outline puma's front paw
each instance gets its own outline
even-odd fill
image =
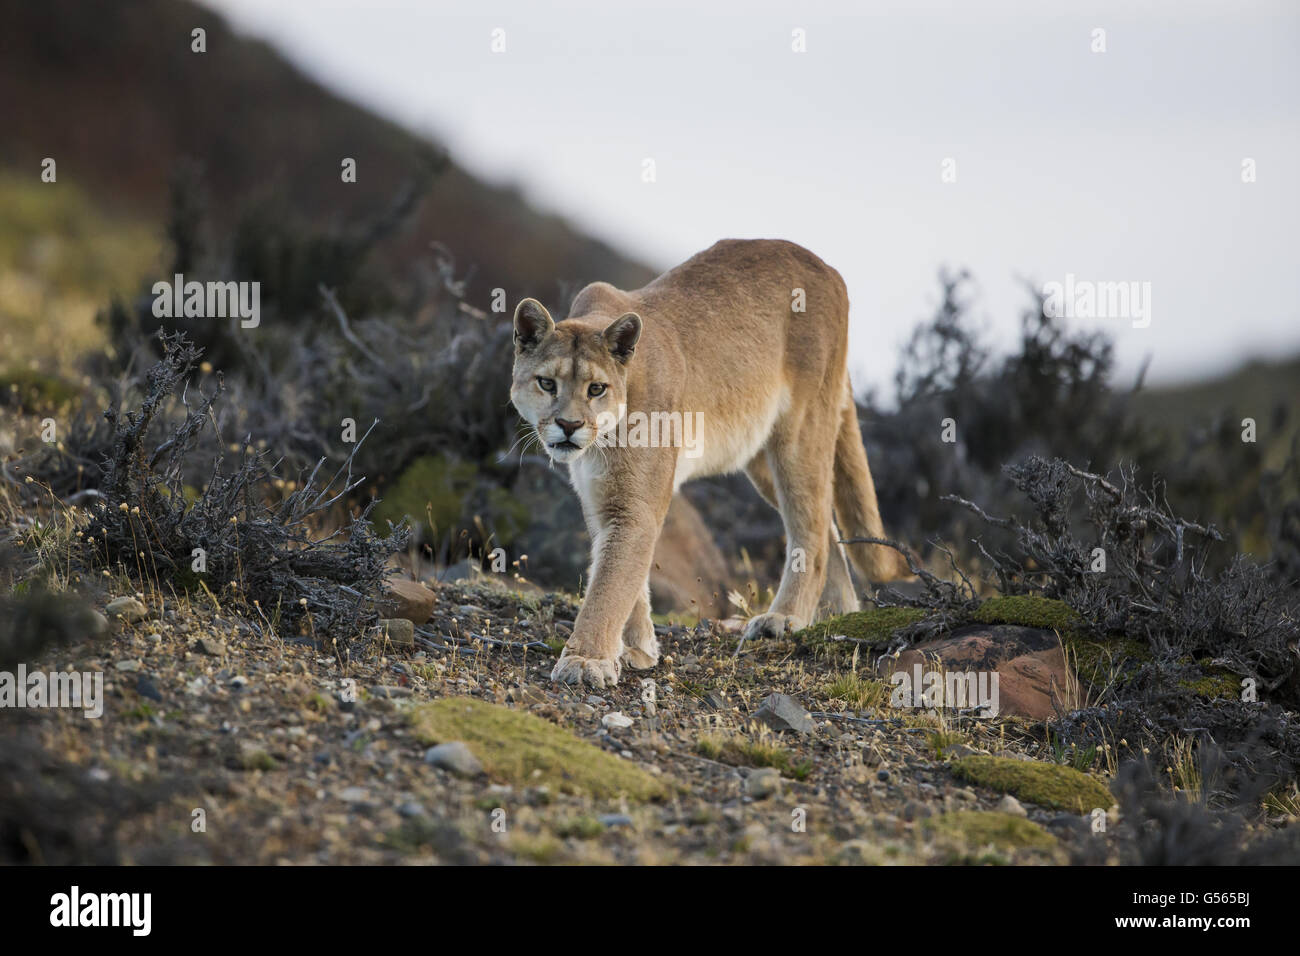
[[[620,664],[618,660],[585,657],[569,653],[565,650],[552,671],[551,680],[570,684],[585,682],[595,688],[612,687],[618,683],[620,671]]]
[[[781,637],[788,632],[800,630],[804,627],[806,622],[797,617],[775,613],[765,613],[754,616],[748,621],[744,633],[744,640]]]

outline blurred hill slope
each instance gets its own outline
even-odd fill
[[[439,147],[327,91],[262,42],[235,35],[219,15],[185,0],[139,0],[123,4],[89,4],[72,0],[0,0],[0,103],[4,103],[4,134],[0,139],[0,170],[37,181],[43,157],[57,159],[59,183],[73,184],[110,212],[160,224],[167,213],[170,178],[188,159],[199,161],[217,220],[260,202],[315,226],[371,221],[390,206],[404,183],[415,181],[432,164],[442,168],[405,229],[389,240],[380,258],[397,263],[428,254],[428,243],[441,241],[455,257],[458,274],[475,269],[467,287],[470,300],[482,304],[490,288],[503,287],[511,303],[526,294],[557,302],[559,285],[600,279],[635,287],[653,276],[651,270],[571,228],[562,219],[530,209],[516,190],[485,184],[444,157]],[[357,160],[357,183],[341,183],[340,164],[346,156]],[[191,30],[206,29],[207,53],[191,53]]]

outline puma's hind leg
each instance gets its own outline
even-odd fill
[[[787,547],[786,560],[777,594],[769,611],[751,618],[747,625],[744,638],[774,637],[803,627],[813,621],[828,578],[828,566],[833,556],[842,562],[842,552],[833,548],[832,494],[833,452],[839,416],[837,408],[834,414],[808,414],[778,422],[766,449],[766,462],[785,530]],[[836,569],[836,591],[841,591],[844,582]]]
[[[832,616],[860,610],[860,602],[852,579],[844,546],[840,544],[840,533],[832,521],[829,532],[827,549],[828,555],[826,582],[818,602],[819,616]],[[746,466],[745,472],[759,493],[774,509],[779,510],[774,481],[765,454],[761,453]]]

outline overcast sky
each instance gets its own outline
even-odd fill
[[[1296,233],[1300,190],[1300,2],[1173,2],[772,2],[768,0],[544,3],[537,0],[205,0],[241,31],[268,39],[307,72],[339,92],[445,143],[459,163],[493,181],[519,183],[531,201],[656,267],[669,267],[722,237],[780,237],[803,243],[843,273],[852,301],[851,362],[857,387],[890,383],[899,344],[937,302],[936,272],[941,265],[970,268],[978,282],[978,313],[996,344],[1010,346],[1026,299],[1022,282],[1127,281],[1150,283],[1150,323],[1143,329],[1126,319],[1077,320],[1114,331],[1126,374],[1152,354],[1150,380],[1170,381],[1224,370],[1251,356],[1282,357],[1300,350],[1300,266]],[[1242,160],[1254,159],[1256,182],[1242,183]],[[794,30],[804,30],[806,53],[792,50]],[[655,183],[643,182],[644,160],[654,159]],[[491,50],[497,29],[504,31],[505,52]],[[1098,28],[1104,30],[1105,52],[1093,52]],[[942,181],[948,158],[957,180]]]

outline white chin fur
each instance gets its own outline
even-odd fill
[[[572,461],[582,454],[586,450],[585,446],[581,448],[574,449],[566,448],[556,448],[548,445],[546,450],[552,460],[559,463],[567,463]]]

